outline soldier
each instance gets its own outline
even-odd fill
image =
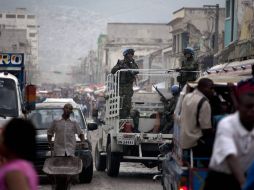
[[[170,133],[170,132],[173,127],[174,120],[173,116],[174,112],[177,102],[179,96],[180,90],[178,85],[172,85],[171,88],[171,93],[173,97],[171,98],[165,102],[164,103],[164,111],[162,117],[162,126],[161,133]]]
[[[120,118],[122,119],[126,118],[130,116],[131,104],[131,99],[133,95],[133,82],[135,81],[135,77],[138,73],[138,71],[133,71],[130,70],[126,71],[121,71],[120,73],[119,86],[119,94],[123,101],[122,102],[122,108],[120,111]],[[117,64],[112,68],[111,73],[114,74],[119,70],[124,69],[138,69],[138,66],[133,58],[135,50],[127,48],[123,53],[124,59],[122,60],[118,60]]]
[[[185,84],[189,81],[195,81],[197,78],[197,72],[190,72],[193,71],[198,71],[199,69],[199,67],[197,63],[194,59],[194,50],[190,47],[188,47],[183,50],[183,52],[184,56],[181,62],[181,68],[177,70],[181,71],[180,72],[179,80],[180,88],[182,89]]]

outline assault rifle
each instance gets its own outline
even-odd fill
[[[164,103],[168,103],[169,99],[168,101],[165,96],[160,92],[156,86],[152,85],[160,96],[161,96],[161,101]]]

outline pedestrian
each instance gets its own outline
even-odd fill
[[[15,118],[8,122],[4,127],[1,134],[0,139],[0,153],[2,160],[0,171],[0,190],[38,190],[38,177],[36,172],[33,166],[32,162],[35,161],[36,155],[36,133],[35,128],[30,121],[18,118]]]
[[[183,51],[183,56],[180,62],[181,63],[181,67],[180,69],[176,69],[180,71],[180,75],[179,75],[178,79],[180,86],[181,90],[183,88],[186,83],[190,81],[194,81],[197,79],[198,75],[197,70],[198,72],[199,68],[197,61],[195,59],[195,54],[193,48],[189,47],[185,47]]]
[[[119,85],[119,95],[122,99],[122,108],[120,111],[120,118],[123,119],[130,117],[131,103],[131,99],[133,95],[133,84],[135,80],[138,73],[138,71],[137,71],[130,70],[132,69],[138,69],[138,66],[133,58],[134,56],[134,49],[129,49],[128,47],[123,53],[124,59],[122,60],[118,60],[117,64],[112,68],[111,73],[114,74],[118,71],[122,69],[126,69],[126,70],[127,71],[122,71],[120,72]]]
[[[192,149],[194,156],[198,156],[207,157],[211,155],[212,147],[213,131],[211,121],[211,108],[209,100],[213,95],[214,91],[214,86],[213,81],[207,78],[201,78],[198,83],[197,88],[193,92],[189,93],[185,96],[183,100],[182,105],[180,116],[180,127],[181,125],[180,134],[180,140],[181,148],[188,151]]]
[[[213,153],[210,161],[209,168],[208,176],[207,176],[204,190],[225,189],[236,190],[240,190],[245,182],[245,174],[250,166],[254,160],[254,100],[254,83],[250,80],[246,80],[238,84],[236,90],[236,95],[237,103],[238,107],[236,112],[227,116],[220,121],[218,125],[213,149]]]
[[[54,156],[75,156],[76,143],[76,139],[75,135],[76,133],[79,137],[81,141],[82,146],[87,146],[88,148],[88,146],[85,142],[84,138],[84,134],[77,122],[70,119],[70,116],[73,112],[73,106],[69,103],[68,103],[64,105],[62,117],[60,120],[57,120],[53,121],[52,125],[48,128],[47,133],[48,141],[51,146],[53,144],[52,139],[53,135],[55,135],[54,144]]]

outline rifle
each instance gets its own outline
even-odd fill
[[[168,103],[168,101],[164,95],[160,92],[156,86],[152,85],[160,96],[161,96],[161,101],[164,103]]]

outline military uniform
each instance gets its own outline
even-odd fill
[[[177,103],[178,97],[178,95],[173,96],[170,100],[169,100],[167,104],[164,103],[164,110],[161,121],[161,127],[162,127],[160,131],[162,133],[168,133],[166,134],[170,133],[170,131],[173,127],[174,120],[173,116],[175,108]]]
[[[198,75],[198,73],[196,72],[188,72],[191,71],[198,71],[199,69],[198,63],[193,59],[194,58],[188,60],[186,57],[184,57],[181,62],[180,80],[180,88],[184,88],[183,87],[187,82],[191,81],[195,81],[197,79]]]
[[[130,116],[131,104],[131,99],[133,95],[133,82],[135,81],[135,77],[138,72],[136,71],[122,71],[120,72],[119,87],[119,94],[122,99],[122,108],[120,111],[120,118],[126,118]],[[133,61],[129,61],[125,59],[123,60],[118,60],[117,64],[112,68],[111,73],[114,74],[119,70],[124,69],[138,69],[138,67],[134,60]]]

